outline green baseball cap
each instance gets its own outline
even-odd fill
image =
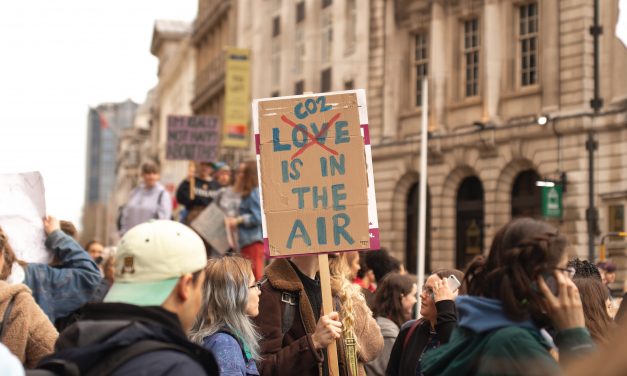
[[[200,237],[188,227],[180,223],[167,220],[154,220],[132,227],[120,240],[116,254],[115,269],[115,281],[104,299],[105,302],[116,302],[132,304],[142,306],[157,306],[162,304],[170,294],[181,276],[201,270],[206,266],[206,253],[204,245]]]

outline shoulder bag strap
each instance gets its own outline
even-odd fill
[[[5,332],[8,325],[9,318],[13,308],[15,301],[15,295],[12,295],[10,299],[6,309],[4,313],[2,322],[0,322],[0,342],[2,342],[3,341]]]
[[[188,350],[176,345],[154,340],[143,340],[133,344],[117,349],[106,355],[103,359],[87,370],[84,374],[87,375],[109,375],[121,366],[132,359],[146,353],[161,350],[172,350],[191,355]]]
[[[405,350],[409,342],[411,337],[415,331],[422,321],[423,320],[417,319],[411,326],[408,331],[404,339],[402,349]]]

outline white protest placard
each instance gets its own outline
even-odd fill
[[[42,176],[38,171],[18,174],[0,174],[0,225],[7,235],[10,244],[18,259],[28,262],[47,263],[51,260],[51,253],[45,249],[45,235],[43,225],[43,218],[45,214],[45,194]]]
[[[191,224],[191,227],[220,254],[225,254],[226,252],[231,246],[225,223],[226,216],[222,211],[215,203],[211,203],[207,208],[205,208]]]

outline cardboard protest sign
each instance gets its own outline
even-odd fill
[[[175,160],[206,161],[214,161],[218,159],[219,139],[219,123],[217,117],[209,116],[176,116],[170,115],[168,119],[166,151],[166,159]]]
[[[221,254],[224,254],[231,246],[225,223],[226,216],[218,206],[214,203],[212,203],[199,214],[191,223],[191,227],[217,251]]]
[[[253,100],[253,116],[260,182],[264,246],[269,257],[283,257],[302,254],[314,254],[354,250],[376,249],[379,245],[376,206],[368,131],[365,92],[360,90],[332,93]]]
[[[7,235],[11,246],[19,259],[27,262],[48,263],[51,258],[50,252],[47,251],[44,244],[45,240],[45,235],[42,221],[45,215],[45,196],[42,176],[38,171],[18,174],[0,174],[0,225]]]

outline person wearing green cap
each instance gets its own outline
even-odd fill
[[[219,371],[212,353],[188,341],[185,334],[191,327],[201,306],[206,261],[204,244],[198,235],[182,224],[167,220],[155,220],[133,227],[123,236],[118,245],[115,269],[115,281],[102,303],[86,304],[82,310],[82,318],[62,332],[56,346],[56,353],[41,363],[38,368],[50,369],[63,365],[70,368],[77,366],[83,374],[129,375],[134,374],[167,375],[214,375]]]

